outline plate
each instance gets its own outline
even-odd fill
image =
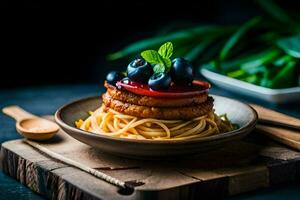
[[[79,119],[84,119],[88,117],[88,111],[93,111],[100,107],[102,101],[100,97],[91,97],[78,100],[67,104],[58,109],[55,115],[55,120],[65,132],[74,138],[86,144],[96,148],[104,152],[120,156],[148,159],[167,158],[196,154],[214,149],[219,148],[226,144],[242,138],[252,131],[254,129],[257,119],[257,114],[255,110],[248,105],[241,102],[224,97],[212,95],[215,100],[214,102],[215,106],[214,107],[217,114],[227,113],[229,119],[240,127],[239,129],[233,131],[207,137],[187,140],[176,140],[172,141],[168,140],[141,140],[122,138],[118,138],[89,132],[76,128],[74,122]]]
[[[215,72],[213,72],[204,68],[203,67],[200,71],[202,75],[212,83],[218,86],[227,90],[248,96],[254,97],[271,103],[278,104],[286,103],[294,101],[300,100],[300,87],[287,88],[283,89],[272,89],[259,86],[226,76]]]

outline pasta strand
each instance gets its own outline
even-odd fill
[[[149,118],[143,119],[128,115],[123,114],[111,109],[104,109],[103,106],[93,112],[89,112],[91,115],[84,121],[80,119],[75,122],[77,128],[94,133],[116,137],[136,139],[171,140],[186,139],[201,138],[235,129],[228,119],[226,115],[217,116],[213,110],[205,115],[193,119],[189,121],[181,120],[162,120]]]

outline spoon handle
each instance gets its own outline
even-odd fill
[[[300,131],[300,126],[298,125],[289,124],[278,121],[273,120],[263,119],[259,118],[258,120],[258,124],[272,126],[276,127],[289,129],[297,131]]]
[[[33,118],[38,117],[24,110],[18,106],[14,105],[13,106],[9,106],[2,109],[2,112],[9,116],[13,118],[18,122],[23,120],[24,119]]]
[[[257,105],[252,104],[251,106],[257,111],[260,119],[259,123],[260,122],[264,122],[265,124],[267,123],[270,125],[282,125],[292,127],[299,127],[300,125],[300,119],[283,114]]]

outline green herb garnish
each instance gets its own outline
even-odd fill
[[[154,73],[170,72],[169,71],[170,69],[172,64],[171,59],[170,59],[173,54],[173,44],[170,42],[166,42],[160,47],[158,51],[152,50],[147,50],[142,52],[141,55],[146,61],[155,66],[153,68]]]

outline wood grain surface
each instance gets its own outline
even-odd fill
[[[262,133],[274,140],[281,143],[293,148],[297,150],[300,150],[300,131],[296,130],[291,130],[282,128],[274,127],[263,125],[258,124],[256,127],[257,131]],[[259,118],[277,121],[283,123],[289,124],[295,126],[300,126],[300,119],[277,112],[257,105],[250,105],[257,111]]]
[[[3,143],[1,150],[1,167],[3,171],[34,191],[50,199],[148,199],[152,198],[165,199],[198,199],[202,196],[217,198],[250,191],[296,180],[300,174],[300,153],[269,141],[263,135],[254,133],[246,140],[237,142],[218,150],[196,156],[175,160],[148,161],[127,159],[113,156],[100,152],[72,138],[60,130],[58,135],[49,142],[41,144],[51,150],[72,159],[126,182],[136,186],[133,193],[125,195],[127,191],[120,191],[120,189],[78,169],[63,164],[44,155],[26,144],[21,140],[17,140]]]

